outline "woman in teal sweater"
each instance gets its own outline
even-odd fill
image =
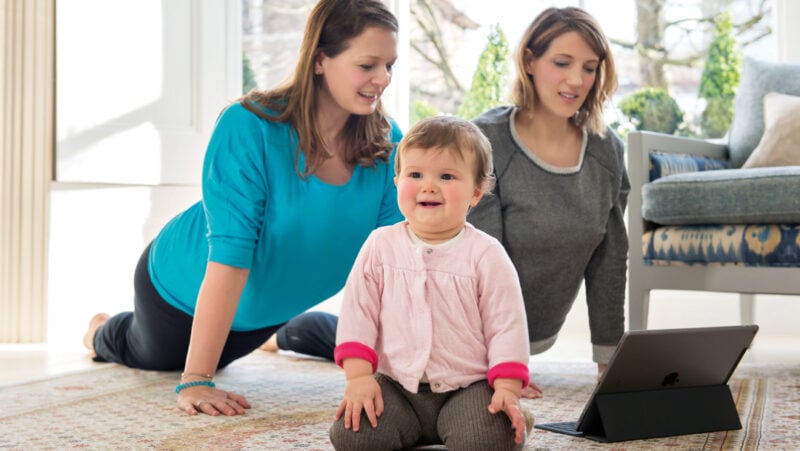
[[[241,395],[217,389],[212,380],[216,371],[257,348],[286,321],[339,291],[363,242],[373,229],[402,220],[397,208],[391,156],[401,131],[383,114],[380,97],[390,82],[397,49],[397,21],[380,0],[321,0],[309,16],[294,78],[272,91],[253,91],[221,112],[207,148],[203,170],[202,200],[171,220],[146,249],[135,272],[135,310],[110,317],[100,313],[93,318],[84,341],[97,359],[149,370],[184,371],[176,388],[178,408],[189,414],[231,415],[242,414],[249,404]]]

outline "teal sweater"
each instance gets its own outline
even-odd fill
[[[356,166],[348,183],[338,186],[328,184],[312,176],[302,179],[295,170],[296,133],[289,124],[264,120],[237,103],[228,107],[219,117],[206,152],[203,171],[202,200],[178,215],[165,225],[152,244],[149,259],[150,276],[158,292],[169,304],[190,315],[194,313],[198,293],[208,261],[249,269],[250,273],[232,325],[234,331],[247,331],[282,323],[337,293],[342,287],[358,252],[369,233],[377,227],[396,223],[403,219],[397,207],[392,161],[367,168]],[[396,144],[402,134],[393,122],[391,141]],[[300,168],[305,163],[301,155]]]

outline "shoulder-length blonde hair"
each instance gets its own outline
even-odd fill
[[[301,176],[306,177],[315,172],[331,155],[315,123],[315,102],[322,84],[321,76],[314,74],[314,63],[320,52],[332,58],[347,50],[351,40],[370,27],[380,27],[393,32],[398,32],[398,23],[395,17],[380,0],[320,0],[313,9],[306,23],[305,31],[298,58],[293,74],[287,81],[269,91],[253,90],[240,99],[241,105],[259,116],[273,121],[290,123],[296,130],[299,142],[296,151],[296,169]],[[351,115],[346,124],[345,160],[349,165],[373,166],[378,160],[388,161],[393,146],[389,139],[389,121],[379,100],[375,113],[368,115]],[[301,174],[297,163],[301,151],[305,157],[305,166]]]
[[[515,54],[516,76],[512,86],[511,101],[520,109],[532,112],[537,99],[533,78],[525,71],[525,51],[529,49],[536,58],[541,57],[548,49],[554,39],[568,32],[577,32],[598,56],[600,61],[595,81],[582,106],[570,120],[574,125],[603,136],[606,126],[603,117],[603,105],[610,100],[617,88],[617,77],[613,58],[608,41],[597,21],[583,9],[573,7],[549,8],[538,15],[525,31]]]

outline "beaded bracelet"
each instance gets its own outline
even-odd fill
[[[198,381],[192,381],[184,383],[179,384],[174,388],[177,395],[184,389],[189,387],[198,386],[207,386],[212,388],[216,387],[214,381],[200,380]]]

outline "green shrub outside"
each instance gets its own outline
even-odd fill
[[[423,100],[413,99],[410,106],[409,128],[421,120],[430,117],[436,116],[439,112],[437,107]]]
[[[645,87],[637,90],[624,97],[618,106],[622,112],[629,120],[636,130],[643,130],[669,134],[674,134],[683,121],[683,113],[674,98],[663,88]]]
[[[508,63],[509,47],[506,37],[500,26],[496,24],[491,26],[486,47],[480,55],[478,64],[473,76],[470,89],[464,96],[458,109],[457,116],[464,119],[469,120],[489,109],[503,104],[504,91],[507,83],[509,71]]]
[[[709,138],[718,138],[724,136],[728,129],[732,120],[735,95],[739,84],[742,58],[734,35],[730,12],[726,11],[718,17],[715,24],[713,36],[708,52],[698,91],[698,97],[706,99],[706,106],[701,118],[701,128],[704,135]]]
[[[243,74],[242,81],[243,82],[242,89],[242,94],[247,94],[251,89],[256,88],[257,84],[255,78],[255,74],[252,68],[251,62],[247,56],[243,52],[242,61],[242,70]]]

